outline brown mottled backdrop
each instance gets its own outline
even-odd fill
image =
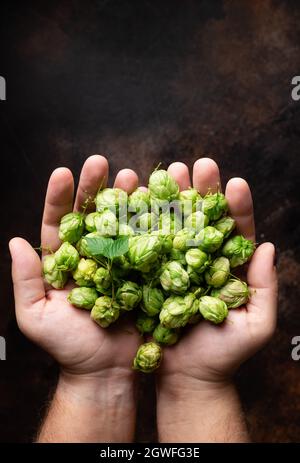
[[[300,363],[291,360],[291,338],[300,334],[299,286],[300,278],[299,180],[300,176],[300,103],[291,100],[291,77],[300,74],[300,6],[297,0],[198,0],[96,0],[88,1],[49,1],[1,2],[0,33],[0,74],[7,80],[7,102],[0,102],[1,216],[1,281],[0,335],[5,336],[7,344],[7,361],[0,362],[0,441],[30,442],[38,425],[49,390],[55,381],[56,367],[44,352],[24,338],[16,326],[10,278],[10,260],[7,247],[8,239],[16,235],[26,237],[35,245],[39,245],[39,227],[46,184],[51,170],[60,165],[71,167],[77,177],[83,161],[89,154],[104,153],[109,157],[112,179],[119,168],[134,167],[144,183],[150,170],[162,160],[164,166],[175,160],[181,160],[191,166],[199,156],[210,155],[221,165],[224,183],[230,176],[244,176],[252,185],[256,208],[258,240],[271,240],[277,244],[280,284],[279,321],[277,333],[270,345],[241,368],[237,379],[253,440],[261,442],[300,442]],[[155,440],[155,403],[152,380],[143,379],[144,393],[152,399],[140,404],[137,440],[147,442]]]

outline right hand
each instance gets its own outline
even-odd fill
[[[20,329],[26,336],[39,345],[55,358],[66,374],[78,376],[79,375],[90,377],[114,376],[123,378],[132,376],[132,362],[140,342],[140,337],[134,326],[127,321],[120,320],[108,330],[103,329],[91,320],[89,312],[72,307],[66,299],[72,285],[68,283],[64,290],[47,289],[42,278],[41,259],[28,242],[20,238],[13,238],[9,245],[12,258],[12,271],[17,321]],[[96,155],[88,158],[83,166],[75,200],[73,206],[74,184],[73,176],[69,169],[59,168],[52,173],[49,181],[45,204],[41,234],[42,247],[56,250],[61,244],[57,234],[61,216],[73,210],[79,211],[88,196],[95,196],[100,184],[104,187],[108,177],[108,163],[104,157]],[[114,186],[121,188],[130,193],[137,187],[138,181],[137,175],[132,170],[124,169],[117,174]]]

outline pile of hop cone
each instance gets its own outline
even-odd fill
[[[201,323],[205,320],[215,324],[224,322],[230,309],[234,309],[246,303],[249,297],[248,285],[230,272],[248,261],[254,252],[254,243],[235,233],[235,220],[228,215],[228,202],[221,192],[214,193],[208,192],[203,198],[194,187],[181,192],[177,183],[165,170],[156,170],[150,175],[148,189],[138,189],[129,195],[119,188],[107,188],[100,190],[94,198],[96,212],[73,212],[61,217],[59,236],[62,243],[57,251],[46,256],[43,262],[44,279],[57,290],[63,288],[69,279],[73,279],[75,286],[68,295],[68,302],[77,308],[90,311],[92,320],[102,328],[106,328],[128,313],[134,311],[136,318],[136,326],[142,336],[152,336],[153,341],[141,345],[133,362],[133,368],[150,373],[159,367],[162,357],[162,346],[169,346],[179,342],[181,335],[187,336],[189,331],[183,328],[190,324]]]

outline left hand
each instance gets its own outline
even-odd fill
[[[264,346],[267,341],[272,337],[276,324],[277,286],[276,271],[274,265],[275,249],[271,243],[264,243],[257,248],[250,263],[247,275],[251,296],[247,305],[236,309],[231,309],[227,320],[220,326],[216,326],[207,321],[202,321],[197,325],[190,328],[175,346],[164,348],[164,358],[158,374],[161,384],[171,388],[173,383],[178,387],[182,384],[194,383],[205,384],[225,383],[229,381],[232,375],[239,365]],[[225,194],[229,204],[230,214],[236,221],[238,233],[255,242],[255,234],[252,199],[249,187],[245,180],[238,178],[232,178],[227,184]],[[204,196],[209,188],[214,192],[220,187],[220,178],[218,166],[212,159],[203,158],[194,163],[193,176],[193,186]],[[188,188],[191,184],[187,166],[181,163],[174,163],[169,168],[169,173],[176,179],[182,190]]]

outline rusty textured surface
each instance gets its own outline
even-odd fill
[[[237,379],[253,440],[261,442],[300,442],[300,362],[291,361],[291,337],[300,335],[299,286],[300,276],[299,249],[300,103],[292,102],[290,80],[300,69],[300,11],[299,2],[273,0],[217,0],[157,1],[101,0],[88,2],[63,0],[48,2],[24,2],[22,6],[7,1],[1,4],[0,33],[1,52],[0,72],[8,81],[8,100],[0,105],[2,219],[1,224],[1,286],[0,335],[6,336],[8,361],[0,363],[0,441],[30,441],[41,418],[49,392],[55,381],[56,367],[48,356],[22,336],[16,326],[9,271],[8,239],[17,234],[26,237],[35,245],[39,244],[38,232],[46,183],[51,170],[58,165],[67,165],[78,175],[81,164],[88,154],[107,153],[111,166],[111,180],[119,168],[134,167],[144,183],[150,169],[162,161],[165,166],[175,160],[185,161],[190,167],[198,156],[211,155],[221,166],[224,182],[231,176],[243,176],[251,183],[256,204],[258,241],[271,240],[276,243],[280,284],[279,323],[273,342],[240,369]],[[143,390],[150,399],[140,408],[137,439],[145,442],[155,440],[154,381],[143,378]]]

